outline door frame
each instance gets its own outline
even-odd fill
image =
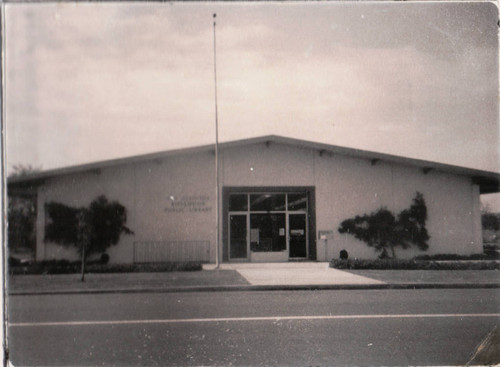
[[[307,212],[298,212],[306,215],[306,221],[307,235],[306,244],[307,258],[289,258],[288,261],[301,260],[316,260],[316,223],[315,190],[314,186],[225,186],[220,189],[222,189],[222,240],[223,244],[222,249],[222,262],[237,261],[251,261],[250,251],[248,254],[248,259],[244,260],[229,259],[229,198],[230,194],[259,193],[265,192],[272,193],[290,193],[305,192],[307,195]],[[288,237],[288,214],[286,217],[287,235]],[[247,218],[247,229],[250,225],[250,218]],[[287,251],[289,251],[289,240],[287,237]],[[236,211],[230,214],[239,214]],[[249,237],[246,245],[249,246]],[[291,211],[288,213],[293,213],[297,211]],[[249,229],[246,236],[249,236]]]
[[[293,261],[295,260],[299,260],[308,259],[309,249],[308,243],[309,241],[309,224],[307,219],[308,213],[304,212],[296,211],[291,211],[287,213],[286,223],[287,229],[287,249],[289,253],[289,260]],[[291,215],[301,215],[305,216],[305,225],[306,237],[305,235],[306,256],[304,257],[292,257],[290,254],[290,240],[291,238],[290,231],[289,216]]]
[[[251,238],[249,239],[250,247],[250,257],[249,261],[254,262],[283,262],[288,261],[289,257],[288,239],[287,232],[287,216],[286,211],[271,212],[258,211],[254,212],[249,212],[249,227],[252,228],[252,215],[282,215],[284,220],[284,226],[285,248],[280,251],[251,251],[252,246]]]
[[[250,228],[249,213],[245,212],[232,212],[227,216],[228,224],[227,222],[228,233],[228,237],[230,241],[230,236],[231,226],[229,222],[230,222],[231,215],[236,216],[245,216],[246,218],[246,257],[236,258],[231,258],[230,254],[231,254],[230,248],[228,252],[229,261],[234,262],[246,262],[250,260],[250,251],[249,230]]]

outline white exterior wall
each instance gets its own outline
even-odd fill
[[[327,260],[337,256],[344,247],[352,257],[365,258],[374,258],[377,254],[364,243],[357,240],[351,235],[338,233],[337,229],[342,221],[353,216],[372,212],[383,206],[397,214],[410,206],[418,190],[423,194],[426,201],[428,212],[427,228],[430,236],[429,249],[425,252],[415,249],[396,249],[397,257],[410,258],[416,255],[425,253],[429,254],[446,253],[469,254],[482,252],[482,242],[477,230],[480,226],[480,217],[478,212],[479,194],[478,188],[473,189],[471,178],[437,172],[432,170],[425,174],[422,169],[377,161],[373,164],[370,160],[331,154],[325,152],[320,155],[319,151],[272,143],[268,146],[262,144],[245,148],[233,148],[223,153],[223,185],[230,186],[314,186],[316,191],[316,231],[332,231],[333,235],[324,240],[317,239],[317,260]]]
[[[127,208],[127,226],[135,233],[131,235],[122,234],[118,245],[108,248],[111,263],[128,263],[133,262],[134,242],[163,241],[210,241],[212,248],[215,237],[215,209],[212,201],[215,196],[215,178],[213,172],[214,155],[208,152],[190,156],[180,156],[148,162],[124,165],[114,168],[103,168],[98,175],[90,172],[61,176],[50,179],[39,189],[38,200],[37,237],[37,260],[61,258],[75,260],[79,258],[75,249],[43,242],[45,222],[44,204],[53,201],[75,207],[86,206],[100,195],[105,195],[109,201],[117,201]],[[196,209],[204,209],[204,211],[193,211],[185,206],[196,201]],[[208,199],[204,205],[196,198]],[[215,254],[211,254],[211,259],[215,262]],[[177,205],[172,205],[173,200]]]
[[[481,216],[480,188],[479,185],[474,184],[472,187],[472,206],[471,217],[473,229],[472,234],[472,246],[476,249],[475,252],[483,252],[483,236]]]
[[[473,203],[479,201],[479,190],[472,190],[471,178],[432,171],[425,174],[422,169],[403,166],[379,161],[372,165],[372,161],[342,156],[316,155],[316,196],[322,198],[317,204],[317,230],[334,230],[333,238],[328,238],[328,257],[338,257],[340,250],[346,249],[351,257],[364,258],[373,258],[375,254],[373,249],[368,247],[362,242],[357,240],[351,235],[338,233],[337,229],[343,220],[354,216],[372,212],[384,206],[396,215],[410,206],[417,191],[422,193],[426,202],[428,212],[427,229],[430,235],[429,248],[426,252],[411,248],[406,250],[396,249],[396,255],[401,258],[410,258],[419,254],[455,253],[460,254],[482,253],[482,243],[479,237],[474,235],[474,227],[480,219],[479,214],[473,210]],[[318,241],[318,259],[325,259],[324,241]]]
[[[214,155],[211,151],[188,156],[184,155],[163,159],[161,163],[157,162],[137,164],[136,173],[136,189],[135,193],[136,213],[135,237],[138,242],[153,241],[210,241],[210,260],[215,262],[215,249],[214,245],[216,233],[215,204],[215,194]]]
[[[268,147],[264,144],[254,145],[242,148],[234,148],[226,150],[222,154],[221,161],[222,170],[221,185],[230,186],[310,186],[314,185],[314,162],[313,151],[274,143],[271,143]]]
[[[134,230],[135,215],[133,210],[134,196],[133,165],[108,168],[97,171],[61,176],[47,179],[45,184],[39,189],[38,194],[37,247],[37,260],[61,258],[72,260],[78,260],[78,255],[75,249],[71,247],[63,247],[55,244],[43,242],[44,234],[44,229],[46,222],[44,204],[52,201],[62,203],[74,207],[88,206],[97,196],[104,195],[111,201],[117,200],[127,208],[127,226]],[[133,236],[122,235],[118,249],[113,247],[109,250],[110,257],[115,262],[127,262],[129,253],[133,246]]]
[[[338,231],[341,222],[346,219],[374,211],[383,206],[392,211],[393,207],[393,200],[391,196],[391,166],[380,162],[373,166],[369,160],[326,154],[315,154],[316,175],[315,179],[316,189],[316,196],[322,200],[317,200],[317,230],[328,230],[334,233],[325,240],[318,240],[318,260],[327,260],[338,257],[340,250],[346,249],[351,258],[371,258],[375,256],[374,250],[357,240],[351,235],[341,235]],[[325,250],[325,241],[328,245]]]
[[[370,248],[350,235],[340,235],[337,230],[342,220],[374,211],[384,206],[396,214],[409,207],[417,191],[422,192],[428,208],[427,227],[430,237],[428,254],[443,253],[468,254],[482,252],[479,209],[479,190],[468,177],[446,174],[431,170],[426,174],[420,169],[378,161],[374,165],[370,160],[331,154],[272,142],[268,145],[259,144],[229,148],[220,152],[220,208],[222,208],[222,186],[315,186],[316,231],[329,230],[333,233],[326,241],[318,239],[316,245],[317,259],[324,261],[338,256],[341,249],[347,249],[351,258],[374,258],[378,255]],[[55,201],[74,206],[86,206],[99,195],[105,195],[110,201],[116,200],[127,208],[127,226],[134,231],[134,235],[122,235],[120,243],[108,250],[111,263],[132,263],[134,242],[157,241],[210,241],[210,260],[215,262],[215,196],[214,153],[207,151],[199,153],[178,155],[152,161],[135,163],[100,169],[100,173],[80,173],[51,178],[39,189],[37,229],[37,259],[63,258],[77,259],[76,251],[43,242],[45,220],[43,206],[46,202]],[[402,258],[413,257],[421,251],[396,249],[397,256]],[[220,220],[221,229],[223,214],[221,209]]]

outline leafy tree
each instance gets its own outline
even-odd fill
[[[51,241],[67,246],[72,246],[77,244],[78,212],[84,208],[73,208],[57,202],[50,202],[45,205],[47,215],[49,220],[45,228],[45,237],[44,239],[46,242]]]
[[[497,232],[500,230],[500,213],[496,213],[491,210],[490,206],[486,203],[481,203],[481,218],[483,234],[483,246],[485,250],[489,252],[492,251],[492,248],[497,249],[500,238]],[[492,232],[494,233],[487,233]]]
[[[87,224],[92,229],[90,233],[88,253],[103,253],[110,245],[116,245],[119,241],[121,233],[132,234],[132,232],[125,224],[127,219],[126,208],[117,202],[111,202],[110,204],[104,196],[100,196],[90,204],[88,211],[88,216],[86,220]]]
[[[500,230],[500,215],[494,213],[488,212],[481,214],[482,228],[488,230],[496,231]]]
[[[382,252],[384,249],[389,248],[393,249],[396,244],[396,234],[395,232],[396,220],[393,214],[385,208],[381,208],[376,211],[369,214],[354,217],[343,221],[338,229],[341,234],[346,233],[351,234],[356,238],[364,242],[370,247],[374,247],[376,252]]]
[[[109,202],[103,195],[92,201],[88,208],[74,208],[58,203],[53,202],[46,204],[47,213],[50,220],[45,229],[45,241],[51,241],[66,246],[76,246],[82,260],[82,282],[84,279],[86,259],[93,254],[105,252],[107,248],[118,243],[122,233],[129,234],[133,233],[125,224],[127,219],[126,208],[122,205],[115,201]]]
[[[18,250],[35,252],[34,251],[36,240],[35,232],[36,210],[36,205],[35,200],[31,197],[9,197],[8,202],[7,216],[8,218],[8,248],[12,251]]]
[[[7,192],[8,197],[7,204],[7,234],[8,238],[7,245],[9,250],[13,252],[17,250],[24,251],[28,251],[34,254],[36,243],[35,223],[36,219],[36,196],[28,189],[13,189],[9,186]],[[15,177],[23,177],[40,171],[40,167],[36,167],[29,165],[13,165],[13,171],[9,174],[9,179]]]
[[[23,177],[28,176],[34,173],[41,171],[41,167],[39,166],[34,166],[30,164],[26,165],[21,164],[17,164],[12,166],[13,170],[12,171],[9,175],[8,177],[10,178],[19,177]]]
[[[389,248],[393,258],[396,257],[395,251],[395,247],[400,247],[404,249],[415,246],[422,250],[426,250],[428,246],[429,235],[425,227],[427,216],[427,208],[422,194],[417,192],[409,209],[405,209],[396,217],[390,211],[383,207],[372,213],[354,217],[343,221],[338,230],[341,233],[347,233],[364,242],[370,247],[372,247],[384,257],[388,256],[387,251]]]
[[[417,192],[410,208],[402,211],[398,216],[396,233],[399,245],[404,249],[406,249],[414,245],[424,251],[428,249],[428,244],[427,242],[430,238],[425,226],[427,218],[427,209],[423,195],[419,192]]]

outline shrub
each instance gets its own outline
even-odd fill
[[[481,215],[482,227],[489,230],[496,231],[500,230],[500,214],[496,213],[492,213],[486,212]]]
[[[498,252],[484,252],[486,253],[466,255],[450,254],[423,255],[416,256],[414,259],[417,260],[422,260],[429,261],[433,260],[438,261],[456,261],[479,260],[495,260],[500,258]]]
[[[11,266],[17,266],[21,265],[21,261],[18,259],[14,257],[9,257],[8,260],[8,265]]]
[[[7,230],[7,246],[11,253],[29,251],[29,253],[33,254],[36,246],[36,235],[35,231],[36,213],[36,198],[32,196],[28,197],[18,197],[9,192],[8,195],[9,195],[7,205],[7,219],[8,223]]]
[[[104,264],[99,260],[89,261],[87,269],[89,273],[119,273],[142,272],[163,272],[186,271],[197,271],[202,270],[202,266],[200,262],[176,262],[156,263],[134,264]],[[18,265],[10,266],[9,271],[12,274],[70,274],[79,273],[80,269],[80,261],[72,261],[64,260],[47,260],[22,266]]]
[[[106,264],[108,263],[110,258],[108,254],[107,253],[103,253],[100,258],[100,263],[102,264]]]
[[[440,262],[436,260],[419,260],[413,259],[409,260],[391,259],[385,259],[367,260],[363,259],[341,260],[333,259],[330,263],[330,267],[338,269],[365,270],[498,270],[500,266],[497,262],[493,261],[463,262],[458,261]]]
[[[73,208],[60,203],[52,202],[46,204],[47,211],[49,220],[45,227],[45,236],[44,240],[53,242],[67,246],[76,246],[82,258],[81,265],[81,280],[84,281],[85,270],[87,259],[90,255],[104,252],[109,247],[118,244],[120,237],[122,233],[129,234],[134,234],[125,224],[127,219],[126,208],[116,201],[109,202],[105,196],[100,196],[91,202],[89,208]]]
[[[380,258],[385,258],[389,256],[388,249],[390,250],[393,258],[395,257],[395,247],[400,247],[404,249],[414,246],[422,250],[427,250],[429,237],[425,224],[427,219],[427,208],[422,194],[417,192],[411,206],[399,213],[397,217],[387,209],[383,207],[372,213],[347,219],[341,223],[338,232],[342,234],[347,233],[352,235],[357,239],[366,243],[369,247],[373,247],[376,252],[380,252]]]
[[[485,252],[488,251],[493,251],[500,250],[500,245],[498,244],[484,244],[483,248]]]
[[[348,258],[348,252],[344,249],[342,249],[339,254],[339,258],[342,260],[347,260]]]

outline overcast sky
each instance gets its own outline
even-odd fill
[[[490,3],[210,3],[200,3],[86,3],[6,4],[6,87],[7,165],[30,164],[46,169],[214,142],[213,12],[217,12],[217,33],[219,132],[221,141],[273,134],[499,172],[497,7]]]

